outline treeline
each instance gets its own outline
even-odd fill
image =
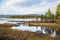
[[[40,18],[42,16],[33,16],[25,15],[21,15],[19,16],[9,16],[9,18]]]

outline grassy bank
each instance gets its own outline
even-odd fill
[[[0,28],[9,28],[13,26],[16,26],[16,24],[0,24]]]
[[[45,35],[41,36],[40,34],[31,32],[26,31],[22,31],[14,30],[7,28],[0,28],[0,40],[60,40],[60,38],[56,37],[58,38],[53,38],[47,35]]]

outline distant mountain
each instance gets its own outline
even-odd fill
[[[13,16],[11,15],[0,15],[0,18],[7,18],[9,16]]]
[[[6,18],[10,16],[40,16],[40,14],[28,14],[26,15],[0,15],[0,18]]]
[[[8,16],[2,15],[0,15],[0,18],[4,18]]]
[[[42,14],[26,14],[29,16],[40,16]]]

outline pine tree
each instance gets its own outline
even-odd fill
[[[51,16],[51,14],[50,7],[46,13],[46,17],[50,18]]]
[[[50,20],[51,22],[52,14],[50,9],[50,7],[46,13],[46,20]]]
[[[57,6],[56,11],[57,18],[57,22],[60,22],[60,2]]]

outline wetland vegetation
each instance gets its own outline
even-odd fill
[[[0,25],[0,27],[2,26],[2,28],[0,28],[0,35],[0,40],[60,40],[60,28],[56,29],[55,28],[57,35],[57,37],[51,37],[50,35],[51,33],[50,32],[52,31],[48,30],[47,29],[48,34],[42,35],[40,33],[34,32],[24,31],[12,29],[8,28],[9,27],[13,25],[8,24],[10,25],[6,24],[8,25],[5,24],[3,25]],[[41,18],[41,22],[46,23],[44,22],[48,23],[52,23],[50,22],[60,24],[60,3],[59,3],[56,8],[56,12],[55,15],[52,11],[51,13],[50,7],[44,16],[43,14],[39,16],[34,15],[36,16],[25,16],[27,15],[20,16],[10,16],[7,18],[36,18],[36,20],[37,21],[30,21],[33,22],[39,22],[37,19],[40,18]],[[5,27],[6,27],[6,28],[5,29]]]

